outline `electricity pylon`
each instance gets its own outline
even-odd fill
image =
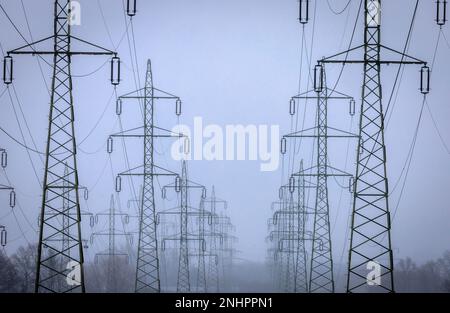
[[[159,176],[176,176],[177,174],[156,165],[154,161],[154,138],[161,137],[180,137],[181,135],[172,133],[171,131],[154,125],[154,120],[155,104],[156,100],[176,100],[176,114],[181,115],[181,102],[180,98],[156,88],[153,83],[153,76],[152,72],[151,61],[147,61],[146,79],[144,88],[131,92],[119,97],[117,101],[117,113],[121,115],[122,107],[122,101],[128,99],[142,100],[144,105],[144,126],[111,135],[108,141],[108,152],[112,153],[112,141],[114,137],[131,138],[142,138],[144,146],[143,165],[118,175],[119,182],[122,176],[141,176],[143,180],[143,188],[139,211],[139,236],[137,258],[135,286],[135,292],[146,292],[157,293],[161,291],[160,282],[160,268],[158,254],[158,248],[155,216],[156,212],[154,188],[154,177]]]
[[[274,255],[278,268],[279,289],[284,292],[295,293],[308,292],[307,267],[306,241],[307,242],[312,240],[312,232],[306,230],[306,220],[308,214],[313,214],[313,210],[306,206],[305,197],[305,189],[316,187],[306,182],[304,177],[300,176],[297,183],[291,182],[280,187],[279,194],[279,201],[272,203],[273,216],[270,220],[273,225],[277,229],[270,230],[269,237],[270,241],[275,241]],[[299,173],[303,171],[303,161],[301,161]]]
[[[78,175],[76,157],[76,145],[74,125],[74,110],[72,92],[71,62],[74,55],[106,55],[113,56],[111,63],[111,82],[116,86],[120,80],[120,61],[116,53],[71,35],[71,23],[73,14],[70,0],[54,0],[54,12],[53,35],[35,42],[8,52],[4,62],[4,80],[6,84],[12,83],[12,55],[53,55],[53,72],[45,166],[38,250],[35,292],[58,292],[50,286],[54,278],[65,279],[69,273],[76,272],[68,284],[64,286],[62,292],[85,292],[83,264],[84,260],[81,236],[81,222],[78,189]],[[48,41],[53,41],[53,50],[38,50],[33,47]],[[65,198],[69,201],[70,208],[76,215],[61,211],[61,204]],[[63,236],[69,236],[70,240],[69,250],[63,250],[59,242]],[[82,44],[94,50],[92,51],[74,51],[71,46],[75,43]],[[61,256],[69,258],[70,262],[62,267],[58,261]],[[64,193],[63,189],[65,182],[69,185],[70,193]],[[63,218],[67,218],[69,222],[68,227],[64,227]],[[64,174],[65,164],[70,168],[68,174]],[[74,198],[68,195],[74,193]]]
[[[96,237],[104,236],[108,238],[108,250],[95,254],[95,263],[98,263],[100,257],[107,257],[107,282],[105,291],[112,292],[117,292],[117,282],[115,278],[117,269],[116,268],[116,258],[121,257],[126,258],[128,262],[129,255],[127,253],[116,250],[116,237],[123,236],[130,242],[132,241],[132,234],[124,231],[119,231],[116,227],[116,217],[120,217],[123,223],[127,224],[129,220],[129,215],[115,210],[115,197],[111,194],[110,202],[110,206],[108,211],[101,213],[95,214],[95,223],[98,225],[99,217],[106,216],[108,219],[108,229],[104,231],[92,233],[90,240],[91,244],[92,245]]]
[[[200,201],[200,214],[198,220],[198,236],[199,240],[198,245],[198,254],[196,255],[190,254],[190,256],[197,256],[198,260],[197,269],[197,293],[207,293],[206,268],[205,260],[206,256],[206,249],[204,243],[206,242],[205,237],[205,223],[206,215],[204,199],[202,198]]]
[[[425,96],[429,91],[429,75],[430,71],[425,62],[383,45],[381,41],[381,0],[365,0],[364,21],[364,43],[358,46],[319,61],[319,64],[333,63],[348,64],[363,64],[364,72],[360,118],[356,173],[353,188],[353,204],[351,226],[351,233],[348,265],[347,292],[394,292],[393,265],[393,255],[391,243],[391,221],[388,197],[389,193],[386,163],[386,149],[384,135],[384,112],[382,104],[381,75],[381,65],[404,65],[411,64],[422,65],[421,74],[421,91]],[[398,59],[382,57],[382,52],[401,57]],[[363,57],[354,57],[349,55],[357,51],[363,52]],[[375,273],[375,277],[367,278],[370,272]]]
[[[190,292],[191,290],[190,272],[189,265],[189,250],[188,241],[200,241],[204,248],[205,245],[205,239],[191,234],[188,229],[188,220],[189,216],[199,216],[206,213],[189,206],[189,189],[201,189],[202,193],[202,198],[206,199],[206,190],[205,186],[199,184],[189,180],[188,178],[186,161],[182,160],[182,171],[181,178],[178,177],[175,183],[163,187],[163,195],[165,196],[167,188],[175,189],[176,192],[180,192],[180,206],[157,213],[157,221],[160,215],[172,215],[179,216],[180,220],[180,233],[162,239],[162,249],[165,250],[165,241],[179,241],[179,260],[177,282],[177,292]]]
[[[307,219],[305,190],[307,187],[306,182],[304,177],[298,177],[297,194],[297,225],[297,229],[298,233],[296,254],[295,275],[294,293],[304,292],[308,292],[309,288],[308,287],[307,261],[306,244],[306,225]],[[302,172],[303,170],[303,159],[300,163],[299,171]]]
[[[287,250],[283,249],[283,244],[285,237],[285,235],[289,233],[286,229],[287,219],[288,215],[283,215],[279,216],[274,214],[272,220],[275,227],[270,231],[269,236],[270,241],[275,242],[274,253],[275,273],[277,281],[276,280],[277,285],[276,288],[280,291],[285,291],[286,282],[289,277],[288,269],[286,268],[287,258],[289,258],[289,254],[286,255]],[[281,207],[275,212],[288,212],[289,200],[289,194],[283,193],[280,197],[280,202],[272,203],[272,209],[277,203]]]
[[[278,253],[283,253],[287,254],[286,259],[287,263],[285,272],[282,277],[283,281],[281,285],[284,292],[293,292],[295,293],[308,292],[307,265],[306,242],[312,240],[311,232],[306,230],[306,222],[307,214],[311,214],[312,210],[308,213],[305,201],[305,188],[314,188],[314,186],[307,185],[304,177],[299,176],[296,184],[289,184],[280,187],[280,202],[275,202],[271,205],[273,210],[277,205],[281,208],[274,211],[272,221],[274,225],[285,225],[278,230]],[[299,172],[303,172],[303,161],[301,161]],[[297,202],[294,198],[295,190],[297,190]],[[287,241],[287,247],[283,244]],[[288,196],[288,201],[285,200]]]
[[[292,175],[302,177],[308,176],[316,179],[316,195],[315,199],[313,231],[309,288],[309,292],[334,292],[335,288],[334,283],[332,248],[331,236],[330,233],[328,183],[328,177],[334,176],[341,177],[351,177],[351,175],[335,168],[331,167],[328,163],[328,138],[356,138],[356,135],[328,126],[328,100],[335,99],[348,100],[352,105],[354,102],[353,98],[344,94],[334,90],[330,92],[326,85],[326,80],[325,69],[321,66],[316,66],[315,71],[315,90],[297,95],[291,99],[291,111],[295,104],[295,100],[310,99],[317,99],[316,127],[285,135],[282,140],[283,152],[285,152],[286,142],[286,138],[315,138],[317,145],[315,167],[295,173]]]
[[[192,210],[187,215],[197,215],[197,232],[191,235],[198,238],[198,246],[197,251],[191,252],[189,253],[189,257],[195,257],[198,259],[197,268],[197,286],[196,293],[204,293],[208,292],[208,280],[206,268],[206,261],[207,257],[210,262],[214,262],[216,268],[218,264],[218,255],[207,248],[210,246],[210,242],[215,240],[217,236],[222,239],[221,234],[215,233],[212,230],[214,222],[214,216],[212,211],[206,210],[207,198],[201,197],[198,213]]]
[[[236,229],[235,225],[231,222],[231,218],[222,212],[215,218],[217,225],[217,233],[221,235],[222,244],[219,250],[219,262],[221,265],[222,272],[221,285],[226,290],[231,288],[231,282],[230,280],[232,276],[233,262],[237,254],[241,252],[235,248],[234,244],[238,242],[238,238],[233,234]]]
[[[219,204],[223,210],[226,210],[228,205],[226,201],[221,199],[216,196],[215,190],[215,186],[212,186],[211,194],[210,198],[203,200],[205,204],[209,204],[212,217],[211,230],[210,249],[210,253],[208,263],[208,280],[212,288],[211,290],[216,293],[220,292],[219,263],[219,251],[220,247],[223,243],[223,239],[222,234],[218,231],[217,227],[219,222],[218,220],[219,214],[218,216]]]

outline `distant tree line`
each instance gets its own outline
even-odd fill
[[[450,292],[450,251],[446,251],[440,258],[418,265],[410,258],[402,259],[398,261],[395,267],[395,288],[397,292]],[[129,260],[104,256],[94,262],[85,263],[86,292],[134,292],[135,264]],[[12,256],[7,256],[4,251],[0,249],[0,293],[27,293],[34,292],[37,248],[34,244],[19,248]],[[260,279],[266,275],[258,275],[258,277],[252,277],[244,275],[249,264],[235,264],[231,284],[238,286],[235,290],[243,292],[261,291],[270,292],[272,283],[268,274],[266,284]],[[255,272],[268,270],[263,264],[251,264]],[[176,274],[175,269],[168,271]]]

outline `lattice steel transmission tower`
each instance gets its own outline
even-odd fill
[[[430,71],[425,62],[385,46],[381,42],[381,0],[365,0],[364,15],[364,43],[358,46],[319,61],[319,64],[333,63],[350,64],[362,64],[364,68],[364,75],[362,91],[362,102],[360,112],[359,137],[356,174],[353,187],[354,197],[351,226],[351,235],[348,265],[347,292],[371,291],[376,292],[394,292],[393,265],[393,255],[391,243],[391,221],[388,197],[389,193],[386,163],[386,149],[384,137],[384,112],[382,104],[382,95],[380,75],[382,65],[396,64],[400,66],[410,64],[422,65],[421,74],[421,91],[425,96],[429,91],[429,78]],[[401,57],[398,59],[382,57],[382,52]],[[363,58],[350,56],[357,51],[363,52]],[[379,268],[380,272],[372,277],[368,277],[369,273]]]
[[[71,26],[74,16],[80,12],[72,12],[72,4],[70,0],[54,0],[53,35],[35,42],[7,52],[4,62],[4,82],[9,85],[13,80],[13,64],[12,55],[28,55],[53,56],[53,71],[50,106],[48,135],[47,139],[45,169],[43,184],[43,192],[39,238],[35,292],[59,292],[50,286],[55,277],[64,281],[69,273],[77,272],[63,288],[62,292],[85,292],[83,264],[84,263],[81,235],[81,225],[77,163],[76,158],[76,147],[72,90],[71,62],[74,55],[104,55],[113,56],[111,60],[111,83],[116,86],[120,81],[120,61],[115,52],[108,50],[72,35]],[[53,50],[38,50],[33,47],[48,41],[53,41]],[[60,245],[63,236],[68,236],[70,240],[69,250],[63,250]],[[89,47],[92,51],[74,51],[71,46],[76,43]],[[75,212],[75,216],[61,211],[61,203],[65,200],[69,201],[69,212]],[[62,267],[58,260],[61,256],[69,258],[70,262]],[[70,193],[63,193],[63,187],[67,182]],[[63,218],[69,219],[68,227],[64,227]],[[68,174],[64,173],[66,163],[69,170]]]
[[[332,99],[348,100],[350,104],[350,115],[355,102],[353,98],[349,96],[334,90],[330,91],[326,85],[325,68],[319,65],[315,67],[314,76],[314,91],[306,92],[293,97],[291,101],[290,109],[292,114],[296,105],[296,101],[310,99],[317,99],[316,127],[285,135],[282,139],[282,152],[286,153],[286,142],[287,138],[316,138],[316,158],[315,165],[311,168],[293,174],[293,177],[297,176],[302,177],[310,177],[316,180],[315,185],[316,189],[312,238],[311,267],[310,265],[309,288],[309,292],[334,292],[335,288],[334,283],[332,248],[330,229],[330,217],[328,187],[328,177],[350,177],[352,175],[337,169],[329,165],[328,154],[328,138],[356,138],[356,135],[328,126],[328,101]],[[291,178],[292,184],[296,181]]]
[[[126,258],[128,263],[129,256],[128,253],[121,251],[116,248],[116,238],[119,236],[125,237],[131,244],[133,236],[132,233],[121,231],[116,228],[116,219],[117,217],[121,218],[123,224],[128,224],[129,220],[129,215],[116,210],[115,205],[114,195],[111,195],[110,202],[110,206],[108,211],[101,213],[95,214],[95,224],[98,224],[100,217],[106,216],[108,219],[108,228],[104,231],[92,233],[90,240],[91,245],[93,244],[96,237],[101,237],[103,236],[108,238],[108,249],[102,252],[95,254],[95,263],[98,264],[100,257],[107,257],[107,273],[106,292],[117,292],[117,281],[115,277],[117,269],[116,266],[116,258],[121,257]]]
[[[198,238],[197,251],[190,251],[189,257],[196,257],[198,261],[197,264],[197,284],[196,293],[204,293],[208,292],[208,274],[206,268],[206,263],[207,257],[209,262],[213,262],[217,269],[218,261],[218,255],[208,248],[213,245],[210,243],[214,241],[218,238],[222,239],[221,234],[213,232],[214,218],[214,214],[210,211],[206,209],[206,205],[209,199],[202,196],[200,200],[200,203],[198,211],[192,210],[187,214],[197,216],[196,221],[198,225],[197,229],[194,229],[191,235]],[[216,287],[213,281],[213,288]]]
[[[205,235],[206,232],[205,227],[205,220],[207,216],[205,209],[204,199],[202,198],[200,202],[199,210],[200,208],[200,213],[199,217],[197,221],[198,225],[198,236],[199,240],[198,247],[198,254],[190,254],[190,256],[198,257],[197,272],[197,293],[203,293],[207,292],[206,264],[205,260],[206,258],[206,248],[204,243],[206,242]]]
[[[219,261],[219,257],[220,249],[223,244],[223,235],[218,230],[219,217],[218,212],[220,208],[220,205],[223,210],[227,210],[228,205],[227,201],[221,199],[216,196],[215,190],[215,186],[212,186],[210,198],[207,198],[203,200],[205,204],[210,204],[210,211],[212,219],[210,237],[208,268],[208,272],[207,276],[209,282],[212,287],[211,291],[216,293],[220,291]]]
[[[272,203],[273,216],[269,220],[272,226],[269,230],[269,240],[274,242],[273,253],[279,284],[279,290],[284,292],[293,293],[309,292],[308,283],[306,243],[312,240],[312,232],[306,229],[307,216],[313,214],[313,210],[306,206],[305,195],[305,190],[314,186],[306,182],[304,176],[299,176],[295,183],[291,178],[289,184],[282,185],[279,190],[279,201]],[[303,161],[301,161],[299,172],[303,172]]]
[[[279,192],[280,201],[272,203],[273,216],[271,220],[274,226],[278,226],[277,230],[270,232],[270,238],[272,242],[275,237],[277,240],[275,250],[277,254],[286,254],[285,260],[286,264],[280,262],[279,266],[284,267],[281,271],[282,275],[280,284],[283,291],[297,293],[308,292],[307,256],[306,249],[306,242],[312,240],[311,231],[306,231],[307,214],[312,214],[312,210],[308,210],[305,200],[305,190],[308,188],[314,188],[314,186],[307,185],[304,176],[299,176],[297,182],[281,186]],[[301,161],[299,172],[303,172],[303,161]],[[275,207],[280,207],[275,211]],[[296,193],[296,199],[293,197]]]
[[[221,284],[226,291],[232,288],[231,281],[233,266],[233,262],[237,254],[241,252],[235,248],[235,243],[238,243],[238,238],[234,234],[236,227],[232,222],[230,217],[225,214],[221,212],[215,219],[217,224],[217,230],[218,234],[222,237],[222,245],[219,249],[219,261],[220,267],[222,271]]]
[[[206,197],[206,188],[202,185],[189,180],[188,177],[186,161],[182,160],[182,165],[181,178],[178,176],[174,184],[167,185],[163,187],[163,194],[165,197],[166,189],[171,188],[180,193],[180,206],[157,213],[159,220],[159,215],[172,215],[179,216],[180,220],[180,233],[164,238],[162,242],[162,249],[165,250],[165,241],[179,241],[179,252],[177,284],[177,292],[190,292],[191,290],[190,272],[189,263],[189,241],[200,241],[204,248],[205,244],[205,239],[190,233],[188,227],[188,222],[189,216],[199,216],[207,213],[196,209],[189,205],[189,189],[199,189],[202,191],[201,195],[204,200]]]
[[[117,108],[116,112],[119,116],[122,111],[122,101],[129,99],[139,100],[143,102],[144,112],[144,126],[111,135],[108,141],[108,152],[112,153],[113,137],[130,138],[142,138],[144,147],[143,165],[122,173],[117,176],[116,188],[121,186],[121,176],[140,176],[143,180],[142,191],[139,212],[139,236],[137,258],[135,286],[135,292],[148,292],[157,293],[161,291],[160,282],[160,267],[158,255],[158,246],[156,224],[155,218],[156,214],[154,186],[154,178],[157,176],[177,176],[177,174],[156,165],[154,161],[154,139],[160,137],[179,137],[183,135],[176,134],[166,129],[156,126],[154,123],[155,106],[156,100],[176,100],[176,115],[181,115],[181,101],[179,97],[156,88],[153,83],[153,76],[152,72],[151,61],[147,60],[147,65],[145,87],[119,97],[117,101]],[[118,188],[118,192],[122,188]]]

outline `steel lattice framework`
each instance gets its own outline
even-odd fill
[[[332,253],[332,245],[330,231],[328,187],[328,167],[327,160],[328,156],[327,119],[327,88],[323,88],[319,93],[317,101],[317,132],[317,176],[316,197],[313,232],[312,253],[311,257],[310,292],[314,292],[318,291],[325,292],[334,292],[333,262]]]
[[[179,226],[180,232],[162,239],[162,249],[165,250],[166,241],[178,241],[179,243],[178,276],[177,277],[177,292],[191,292],[191,281],[189,263],[189,259],[190,255],[189,250],[189,241],[199,241],[201,246],[204,247],[205,243],[204,233],[199,236],[199,234],[193,234],[189,232],[188,225],[189,217],[191,216],[203,219],[207,216],[211,216],[211,213],[201,209],[196,209],[189,205],[189,189],[200,189],[202,192],[202,199],[206,199],[206,190],[205,186],[194,182],[188,179],[187,166],[186,162],[184,159],[182,162],[181,178],[177,179],[175,183],[163,187],[163,194],[166,195],[166,189],[171,188],[180,193],[180,205],[177,207],[157,213],[157,220],[159,220],[161,215],[174,215],[179,217]]]
[[[275,260],[279,271],[280,289],[284,292],[293,293],[309,292],[306,245],[307,241],[312,241],[312,232],[306,229],[307,216],[314,214],[313,209],[306,207],[305,196],[305,190],[311,188],[315,188],[315,186],[306,182],[305,176],[299,175],[297,181],[291,181],[287,184],[280,187],[279,194],[280,201],[272,203],[272,210],[278,207],[274,212],[273,216],[270,220],[273,225],[277,227],[275,230],[270,232],[269,240],[273,241],[276,239],[274,251]],[[303,160],[300,161],[299,173],[304,173]]]
[[[350,177],[351,175],[335,168],[331,167],[328,163],[328,138],[353,138],[358,136],[328,126],[328,101],[331,99],[339,99],[351,101],[354,99],[344,94],[334,90],[330,92],[326,85],[326,80],[325,69],[322,67],[316,67],[315,75],[316,81],[315,92],[306,92],[293,97],[294,100],[309,99],[316,99],[317,103],[316,126],[312,129],[307,129],[284,136],[284,138],[315,138],[317,143],[316,158],[316,165],[311,168],[293,174],[293,176],[308,177],[315,179],[315,187],[316,191],[314,213],[314,217],[312,237],[312,248],[310,264],[309,289],[310,292],[334,292],[335,288],[333,270],[332,245],[331,241],[329,216],[330,216],[328,189],[328,178],[332,176],[343,177]]]
[[[157,293],[161,291],[160,282],[160,267],[158,255],[158,248],[154,186],[154,178],[157,176],[178,176],[177,174],[161,167],[157,166],[154,161],[154,139],[160,137],[179,137],[183,135],[173,133],[169,130],[156,126],[154,123],[155,104],[156,100],[175,100],[177,103],[177,114],[181,114],[180,108],[181,102],[180,98],[176,96],[156,88],[153,83],[153,78],[151,60],[147,60],[145,87],[126,94],[119,97],[117,101],[117,113],[122,114],[122,101],[131,99],[143,101],[144,113],[144,126],[111,135],[108,141],[108,152],[112,152],[112,141],[114,137],[123,138],[139,138],[143,139],[144,152],[143,155],[143,165],[128,171],[119,174],[116,188],[120,185],[122,176],[137,176],[142,177],[143,181],[139,213],[139,236],[137,258],[135,286],[135,292],[148,292]]]
[[[110,200],[110,205],[108,211],[96,214],[95,219],[95,223],[98,224],[99,217],[106,216],[108,219],[108,229],[104,231],[92,233],[90,240],[91,244],[93,244],[95,237],[103,236],[108,238],[108,250],[95,254],[95,263],[98,263],[100,257],[107,257],[107,270],[106,292],[117,292],[118,289],[116,275],[117,268],[116,267],[116,258],[124,258],[128,261],[129,257],[128,253],[122,251],[116,248],[116,238],[120,236],[125,237],[131,244],[132,240],[133,234],[129,232],[119,231],[116,226],[116,218],[118,217],[124,219],[121,221],[127,223],[129,219],[129,215],[116,210],[114,195],[111,195]]]
[[[296,259],[295,270],[295,279],[294,292],[297,293],[308,292],[309,289],[307,269],[307,263],[306,242],[305,238],[306,234],[306,201],[305,194],[306,184],[305,179],[302,175],[298,178],[297,195],[297,226],[299,235],[296,242],[297,244],[295,261]],[[299,171],[303,173],[303,159],[300,163],[300,167]]]
[[[81,235],[78,173],[77,169],[73,98],[72,93],[71,60],[73,55],[109,55],[118,60],[115,52],[103,48],[71,35],[71,5],[70,0],[54,0],[54,35],[8,52],[6,58],[12,60],[11,55],[17,54],[38,55],[53,55],[53,75],[52,79],[48,134],[46,152],[45,171],[43,185],[43,193],[39,237],[36,282],[35,287],[36,292],[85,292],[83,264],[84,260]],[[53,40],[53,50],[39,51],[33,48],[36,44],[40,44],[49,40]],[[95,51],[73,51],[71,47],[74,41],[89,47]],[[63,281],[61,289],[55,287],[54,281]],[[61,258],[68,260],[67,264],[60,263]],[[112,74],[112,83],[118,85],[120,78],[114,83]],[[72,277],[67,277],[70,273],[76,273]],[[64,246],[62,242],[70,242]]]
[[[218,261],[218,253],[220,242],[218,244],[218,239],[221,236],[212,236],[210,246],[210,251],[211,255],[208,261],[208,276],[210,283],[212,286],[212,291],[218,293],[220,290],[220,285]],[[217,198],[215,192],[215,187],[212,185],[211,198],[204,201],[210,203],[211,213],[214,219],[211,226],[211,234],[218,234],[217,229],[217,225],[215,217],[217,217],[217,205],[221,203],[226,208],[227,204],[226,202]]]
[[[422,65],[422,80],[427,74],[427,81],[422,81],[421,91],[424,95],[429,92],[429,70],[425,62],[385,46],[381,44],[381,0],[365,0],[364,15],[364,44],[323,59],[319,63],[363,64],[364,68],[364,74],[362,92],[362,101],[360,113],[359,138],[355,181],[353,186],[354,196],[351,225],[351,233],[348,266],[347,292],[394,292],[393,265],[393,255],[391,241],[391,221],[388,197],[389,191],[386,164],[386,149],[384,137],[384,114],[382,102],[382,94],[380,77],[381,65],[395,64],[400,65],[411,64]],[[400,60],[390,59],[384,59],[380,53],[384,51],[402,58]],[[350,58],[349,54],[359,50],[363,52],[364,58]],[[381,271],[369,280],[368,275],[375,267],[379,267]]]
[[[189,258],[188,241],[188,183],[186,163],[184,161],[182,167],[181,185],[180,226],[180,237],[179,260],[178,272],[177,285],[177,292],[189,292],[190,290]]]

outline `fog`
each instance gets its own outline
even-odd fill
[[[72,29],[74,35],[119,52],[123,65],[122,82],[115,92],[109,81],[109,66],[105,57],[73,57],[74,103],[80,184],[89,189],[89,200],[82,200],[82,210],[94,214],[108,210],[111,193],[116,195],[118,209],[132,217],[138,215],[137,205],[128,203],[139,194],[140,181],[125,181],[121,194],[115,194],[114,181],[116,174],[142,162],[142,147],[137,140],[126,142],[128,165],[121,144],[110,156],[106,150],[107,137],[112,133],[142,125],[138,106],[125,106],[120,123],[115,111],[115,94],[121,95],[143,86],[147,58],[152,60],[154,86],[183,98],[183,115],[177,118],[173,104],[157,104],[155,121],[159,126],[171,129],[179,123],[193,127],[195,117],[202,117],[204,125],[278,125],[281,135],[291,132],[297,122],[305,128],[314,126],[315,106],[303,102],[296,117],[289,116],[289,98],[312,87],[310,71],[316,60],[348,49],[359,2],[352,0],[343,14],[333,14],[326,1],[312,1],[311,19],[304,29],[298,22],[297,0],[186,0],[138,1],[138,11],[131,24],[125,14],[123,0],[82,1],[82,23]],[[448,24],[440,31],[435,22],[435,3],[421,0],[407,53],[432,65],[431,92],[427,99],[410,165],[408,156],[419,117],[422,99],[419,89],[419,67],[409,66],[402,70],[386,127],[387,162],[392,216],[392,235],[399,291],[448,291],[448,267],[439,267],[445,272],[435,279],[430,268],[445,263],[444,253],[449,250],[450,212],[447,199],[450,182],[449,116],[447,76],[450,66],[446,57],[450,52]],[[17,206],[12,209],[8,207],[8,192],[0,193],[0,224],[7,227],[9,241],[3,252],[12,258],[22,248],[38,241],[38,218],[41,202],[44,164],[42,155],[25,149],[12,138],[38,151],[44,151],[47,136],[51,67],[38,57],[14,56],[14,83],[8,90],[0,86],[0,125],[8,134],[0,132],[0,147],[8,150],[8,167],[0,172],[0,183],[13,186],[17,194]],[[267,220],[272,216],[271,203],[278,199],[278,189],[303,158],[306,168],[312,165],[313,141],[306,139],[297,145],[298,154],[281,156],[277,171],[261,172],[261,160],[188,161],[189,178],[211,189],[214,184],[218,196],[228,202],[227,212],[236,228],[236,255],[224,286],[229,291],[277,291],[276,279],[272,275],[267,257]],[[351,197],[346,188],[346,179],[329,180],[331,232],[338,292],[345,290],[345,282]],[[104,237],[94,240],[85,251],[87,290],[131,292],[133,285],[137,235],[131,245],[123,237],[116,240],[131,257],[118,265],[124,267],[120,291],[104,285],[107,265],[96,264],[95,255],[108,247],[108,240]],[[29,42],[52,34],[53,1],[8,1],[1,2],[21,33]],[[385,45],[402,51],[407,37],[415,0],[383,1],[382,40]],[[351,173],[355,172],[356,142],[330,140],[328,153],[331,165]],[[347,65],[336,89],[361,101],[362,66]],[[329,109],[329,125],[353,132],[358,131],[358,118],[348,116],[348,106],[333,102]],[[26,44],[1,11],[0,42],[2,53]],[[180,171],[181,163],[173,160],[170,153],[172,141],[157,140],[155,161],[164,168]],[[383,100],[388,101],[394,82],[397,66],[382,68]],[[89,241],[91,233],[105,230],[108,221],[102,220],[91,229],[88,216],[82,220],[82,237]],[[328,84],[333,87],[339,76],[340,65],[326,67]],[[363,42],[363,25],[360,18],[353,41],[354,46]],[[136,219],[131,218],[130,223],[121,225],[123,232],[135,233],[138,228]],[[176,246],[168,266],[168,274],[177,271]],[[176,282],[176,277],[163,278],[163,289],[169,292]],[[339,12],[348,0],[328,1]],[[160,210],[171,207],[170,201],[158,199]],[[422,274],[435,284],[420,284]],[[314,196],[310,193],[307,204],[314,206]],[[162,178],[158,186],[170,183]],[[195,274],[195,259],[190,266]],[[439,44],[433,61],[438,36]]]

